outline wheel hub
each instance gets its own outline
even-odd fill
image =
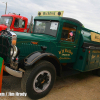
[[[51,79],[51,75],[49,71],[45,70],[40,72],[36,75],[36,76],[33,83],[33,87],[35,91],[39,93],[45,91],[48,87],[50,85]]]

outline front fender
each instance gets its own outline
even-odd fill
[[[33,64],[44,57],[54,57],[52,58],[56,59],[57,62],[59,62],[58,58],[53,54],[44,52],[45,53],[41,52],[34,52],[29,55],[24,59],[24,64],[26,69],[32,67]]]

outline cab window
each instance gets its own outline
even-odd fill
[[[25,21],[20,19],[15,19],[14,27],[23,28],[25,27]]]
[[[75,38],[76,30],[76,26],[71,24],[65,23],[63,25],[62,31],[61,40],[74,42]]]
[[[14,27],[19,27],[19,20],[17,19],[15,19]]]

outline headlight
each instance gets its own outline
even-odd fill
[[[16,41],[17,39],[16,35],[12,35],[12,45],[16,45]]]
[[[17,37],[17,36],[14,32],[10,31],[10,33],[12,37],[12,45],[16,45]]]
[[[12,57],[15,57],[17,55],[18,51],[18,50],[16,46],[17,36],[14,32],[10,31],[10,33],[12,37],[12,45],[11,52],[10,53]]]
[[[12,57],[15,57],[17,55],[18,51],[17,47],[14,45],[13,47],[12,45],[11,52],[10,53]]]

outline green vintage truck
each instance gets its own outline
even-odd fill
[[[22,78],[21,85],[22,90],[27,93],[28,96],[32,99],[38,99],[43,97],[47,95],[53,86],[56,78],[56,76],[68,75],[75,74],[81,72],[83,72],[95,70],[96,74],[100,76],[100,34],[98,33],[83,27],[83,24],[77,20],[76,20],[72,18],[62,17],[60,16],[62,12],[55,12],[59,15],[57,16],[48,16],[48,14],[51,15],[56,15],[55,13],[49,12],[39,12],[38,15],[40,16],[35,17],[34,22],[34,24],[33,33],[26,33],[14,32],[5,30],[0,33],[0,57],[4,58],[5,69],[8,73],[14,76]],[[46,16],[41,16],[44,14]],[[63,71],[64,69],[64,73],[63,75]]]

